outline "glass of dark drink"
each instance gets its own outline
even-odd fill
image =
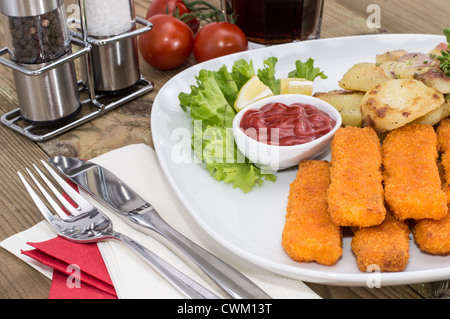
[[[225,0],[227,13],[233,13],[237,24],[246,34],[249,41],[266,45],[277,44],[310,39],[315,39],[320,37],[320,31],[324,0]]]

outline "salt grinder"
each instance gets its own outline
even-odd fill
[[[136,27],[136,19],[133,0],[83,0],[86,27],[88,36],[87,41],[92,47],[91,52],[92,69],[95,92],[103,94],[115,94],[128,91],[127,90],[136,86],[140,79],[139,60],[139,55],[136,37],[129,36]]]
[[[78,112],[81,106],[79,97],[74,62],[70,61],[62,63],[55,63],[60,60],[64,60],[72,51],[70,35],[66,21],[64,0],[0,0],[0,5],[10,61],[18,67],[13,69],[13,73],[21,115],[24,120],[36,124],[50,124],[61,121]],[[31,76],[15,69],[24,68],[29,71],[45,69],[45,72],[39,72]]]

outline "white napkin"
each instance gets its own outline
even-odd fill
[[[201,229],[178,200],[167,181],[160,167],[156,154],[152,148],[143,144],[134,144],[115,150],[90,160],[110,170],[132,188],[144,199],[151,203],[166,222],[182,234],[239,270],[260,287],[274,299],[307,298],[315,299],[320,297],[302,282],[273,273],[246,262],[224,248]],[[100,242],[99,246],[119,298],[127,299],[154,298],[181,298],[185,297],[155,272],[131,250],[122,243],[114,241]],[[133,229],[98,202],[86,195],[86,198],[108,215],[113,222],[115,230],[131,237],[157,254],[183,272],[217,293],[220,297],[221,294],[212,287],[169,250],[151,237]],[[20,253],[21,249],[29,249],[25,242],[37,242],[54,238],[55,234],[46,222],[42,222],[29,229],[4,240],[0,245],[37,269],[50,278],[52,273],[49,268]]]

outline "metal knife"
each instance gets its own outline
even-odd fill
[[[165,222],[152,205],[144,200],[122,181],[110,171],[101,166],[91,162],[69,157],[55,156],[48,159],[50,164],[92,196],[107,206],[114,212],[135,229],[151,236],[165,245],[191,266],[202,271],[214,284],[232,298],[239,299],[269,299],[272,298],[240,272],[193,242],[178,232]]]

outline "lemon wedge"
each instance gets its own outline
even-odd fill
[[[239,92],[236,100],[234,106],[235,110],[238,112],[250,104],[258,100],[274,95],[270,88],[263,83],[258,77],[259,76],[255,75],[249,79],[242,87]]]
[[[313,90],[313,82],[302,78],[281,78],[280,81],[280,93],[283,94],[297,94],[310,95],[311,97]]]

